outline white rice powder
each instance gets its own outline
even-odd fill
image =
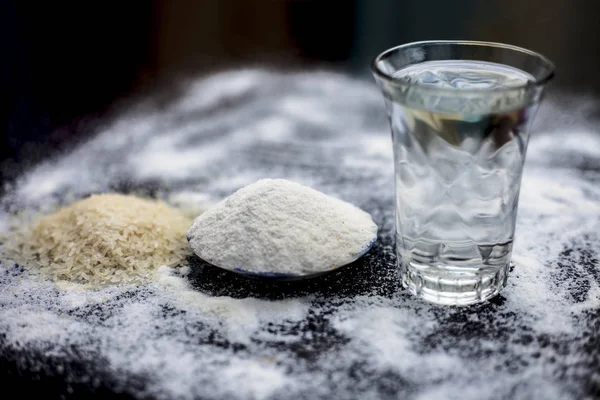
[[[263,177],[287,178],[348,201],[370,213],[380,229],[378,241],[358,266],[313,281],[275,286],[232,276],[199,262],[185,269],[160,268],[153,282],[143,286],[116,286],[93,291],[36,280],[14,267],[0,271],[0,354],[13,375],[9,383],[20,382],[34,388],[39,377],[55,376],[65,383],[64,392],[109,389],[136,397],[168,399],[366,398],[447,399],[514,398],[574,399],[592,397],[599,387],[600,309],[600,163],[595,148],[600,132],[580,110],[598,110],[592,100],[547,101],[540,110],[530,145],[522,186],[512,270],[505,291],[490,303],[467,308],[436,307],[415,299],[399,288],[393,249],[394,199],[391,142],[382,99],[374,84],[331,73],[277,74],[256,70],[229,72],[189,84],[189,90],[169,107],[153,108],[151,103],[118,118],[88,142],[25,173],[2,198],[3,209],[44,208],[93,193],[114,190],[143,191],[190,206],[204,207]]]
[[[349,263],[361,256],[375,240],[377,235],[377,227],[368,214],[348,203],[334,198],[306,186],[282,179],[262,179],[239,190],[197,218],[187,234],[192,249],[203,259],[221,267],[233,270],[294,275],[312,274],[331,270]]]

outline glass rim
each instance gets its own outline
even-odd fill
[[[387,49],[375,57],[371,63],[371,70],[380,78],[395,86],[406,88],[412,87],[429,92],[446,93],[456,95],[457,93],[466,94],[481,94],[493,92],[506,92],[517,91],[542,86],[546,84],[553,78],[555,67],[553,63],[547,58],[539,53],[517,46],[496,42],[461,40],[426,40],[407,43]],[[433,45],[435,44],[460,45],[501,48],[522,53],[536,58],[548,66],[548,71],[539,78],[520,85],[486,90],[478,89],[459,89],[434,87],[417,83],[407,83],[382,70],[378,64],[383,58],[397,51],[420,45]],[[408,65],[416,65],[417,63]]]

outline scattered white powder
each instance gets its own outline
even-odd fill
[[[326,195],[314,189],[284,179],[262,179],[239,190],[197,218],[188,232],[187,236],[193,251],[203,259],[221,267],[234,270],[238,269],[255,272],[281,273],[299,275],[322,272],[348,264],[360,256],[377,237],[377,228],[369,214],[346,202]]]
[[[274,302],[251,298],[247,298],[242,301],[225,296],[217,297],[210,296],[192,288],[186,280],[181,277],[170,275],[171,269],[167,267],[162,267],[157,271],[155,281],[161,289],[165,289],[170,297],[172,303],[184,308],[191,307],[197,310],[205,317],[220,318],[221,326],[229,338],[240,343],[246,343],[250,339],[247,333],[259,329],[260,322],[273,322],[277,320],[283,321],[287,319],[297,320],[303,318],[307,311],[307,305],[305,301],[285,300]]]
[[[535,121],[522,186],[512,269],[506,289],[492,303],[466,308],[436,307],[416,300],[400,289],[393,251],[394,199],[391,141],[382,97],[371,81],[363,82],[331,73],[275,74],[254,69],[226,73],[188,84],[189,88],[175,104],[161,108],[149,103],[116,119],[88,142],[27,172],[2,199],[2,210],[45,207],[50,203],[65,203],[65,192],[77,199],[96,192],[150,188],[157,196],[173,202],[205,205],[263,177],[288,178],[351,202],[369,213],[380,228],[379,240],[358,268],[331,275],[314,286],[286,286],[269,290],[283,300],[264,300],[262,287],[254,281],[233,279],[202,265],[184,269],[159,268],[155,282],[140,287],[118,286],[95,291],[79,291],[76,286],[59,290],[52,283],[32,279],[15,267],[0,271],[0,356],[23,376],[45,373],[58,375],[68,382],[86,382],[91,387],[107,386],[135,397],[168,399],[321,398],[576,399],[590,397],[599,386],[600,250],[600,183],[597,121],[586,120],[599,103],[559,96],[560,102],[545,101]],[[186,159],[175,172],[169,163],[181,153]],[[165,161],[161,164],[143,163],[144,158]],[[69,367],[68,360],[79,361],[83,366]]]

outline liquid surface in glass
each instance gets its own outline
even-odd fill
[[[505,280],[512,247],[521,174],[528,140],[528,124],[536,107],[529,104],[519,103],[520,93],[513,91],[504,93],[498,89],[520,87],[534,79],[529,74],[505,65],[474,61],[432,61],[411,66],[397,72],[393,77],[412,84],[409,90],[388,102],[395,150],[396,194],[396,226],[398,259],[402,261],[404,275],[418,271],[417,276],[404,277],[413,292],[431,290],[436,296],[445,291],[473,292],[482,299],[494,295],[484,290],[498,290],[499,284],[493,280]],[[454,89],[440,94],[435,91],[419,90],[423,87]],[[475,96],[460,95],[466,89]],[[482,96],[480,92],[495,94],[489,97]],[[514,105],[507,110],[506,104]]]

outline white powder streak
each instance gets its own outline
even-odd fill
[[[300,320],[305,316],[309,305],[306,301],[298,300],[267,301],[250,298],[242,299],[234,299],[230,297],[211,297],[191,288],[185,279],[170,274],[171,268],[161,267],[156,273],[156,283],[163,288],[167,289],[166,295],[170,297],[171,302],[181,309],[198,311],[203,316],[208,316],[224,321],[223,327],[230,340],[241,343],[248,343],[250,339],[250,333],[256,331],[259,327],[261,322],[282,322],[286,320]]]

